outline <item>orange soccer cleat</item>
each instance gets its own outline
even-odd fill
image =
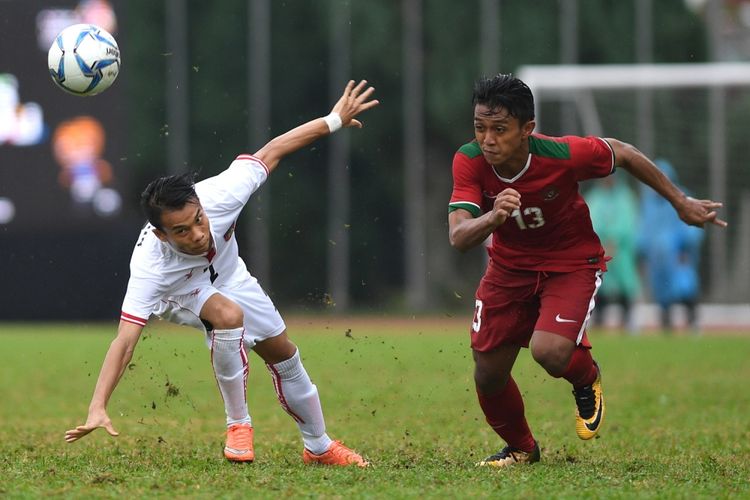
[[[224,455],[229,461],[236,462],[251,462],[254,460],[253,437],[253,429],[251,425],[246,423],[241,423],[228,426],[226,444],[224,450]]]
[[[327,451],[319,455],[314,454],[305,448],[303,452],[303,460],[305,464],[316,464],[327,465],[344,466],[355,465],[361,467],[368,467],[370,463],[365,460],[357,453],[344,445],[339,441],[334,441],[330,446]]]

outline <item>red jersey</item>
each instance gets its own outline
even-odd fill
[[[583,268],[595,268],[606,270],[604,251],[592,225],[588,208],[578,190],[578,181],[606,176],[614,172],[614,154],[609,144],[600,137],[549,137],[534,133],[529,139],[529,156],[525,167],[512,179],[502,178],[485,159],[476,140],[464,145],[456,153],[453,160],[453,189],[448,212],[458,209],[466,210],[476,217],[491,210],[496,196],[506,188],[513,188],[521,194],[521,207],[494,231],[489,251],[492,262],[507,269],[560,272],[567,272]]]

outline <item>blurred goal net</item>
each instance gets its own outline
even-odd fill
[[[745,157],[750,141],[750,63],[697,63],[685,64],[523,66],[517,75],[533,90],[536,103],[537,131],[550,135],[595,135],[616,138],[633,144],[653,159],[662,158],[669,160],[678,172],[679,181],[694,197],[706,197],[725,202],[721,214],[730,224],[729,229],[709,228],[701,266],[703,281],[703,299],[715,302],[750,303],[750,168]],[[646,231],[658,231],[658,228],[640,228]]]

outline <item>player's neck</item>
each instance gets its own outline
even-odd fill
[[[507,179],[512,179],[522,171],[526,166],[528,162],[528,148],[522,148],[523,151],[519,150],[518,154],[517,154],[500,164],[492,165],[496,173],[500,176]]]
[[[529,145],[527,137],[526,139],[522,140],[519,146],[508,159],[499,164],[493,164],[492,166],[496,173],[500,176],[507,179],[512,179],[522,171],[526,166],[528,162],[529,152]]]

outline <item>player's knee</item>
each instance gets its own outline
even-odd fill
[[[501,391],[504,388],[508,381],[509,376],[499,373],[495,370],[486,370],[476,366],[474,373],[474,378],[477,391],[483,394],[494,394]]]
[[[244,322],[244,315],[240,306],[233,302],[229,301],[225,301],[217,311],[214,318],[211,321],[215,329],[230,329],[243,327]]]
[[[568,364],[571,354],[555,345],[548,345],[541,343],[531,345],[531,352],[533,359],[545,369],[551,376],[559,377],[565,370]]]

